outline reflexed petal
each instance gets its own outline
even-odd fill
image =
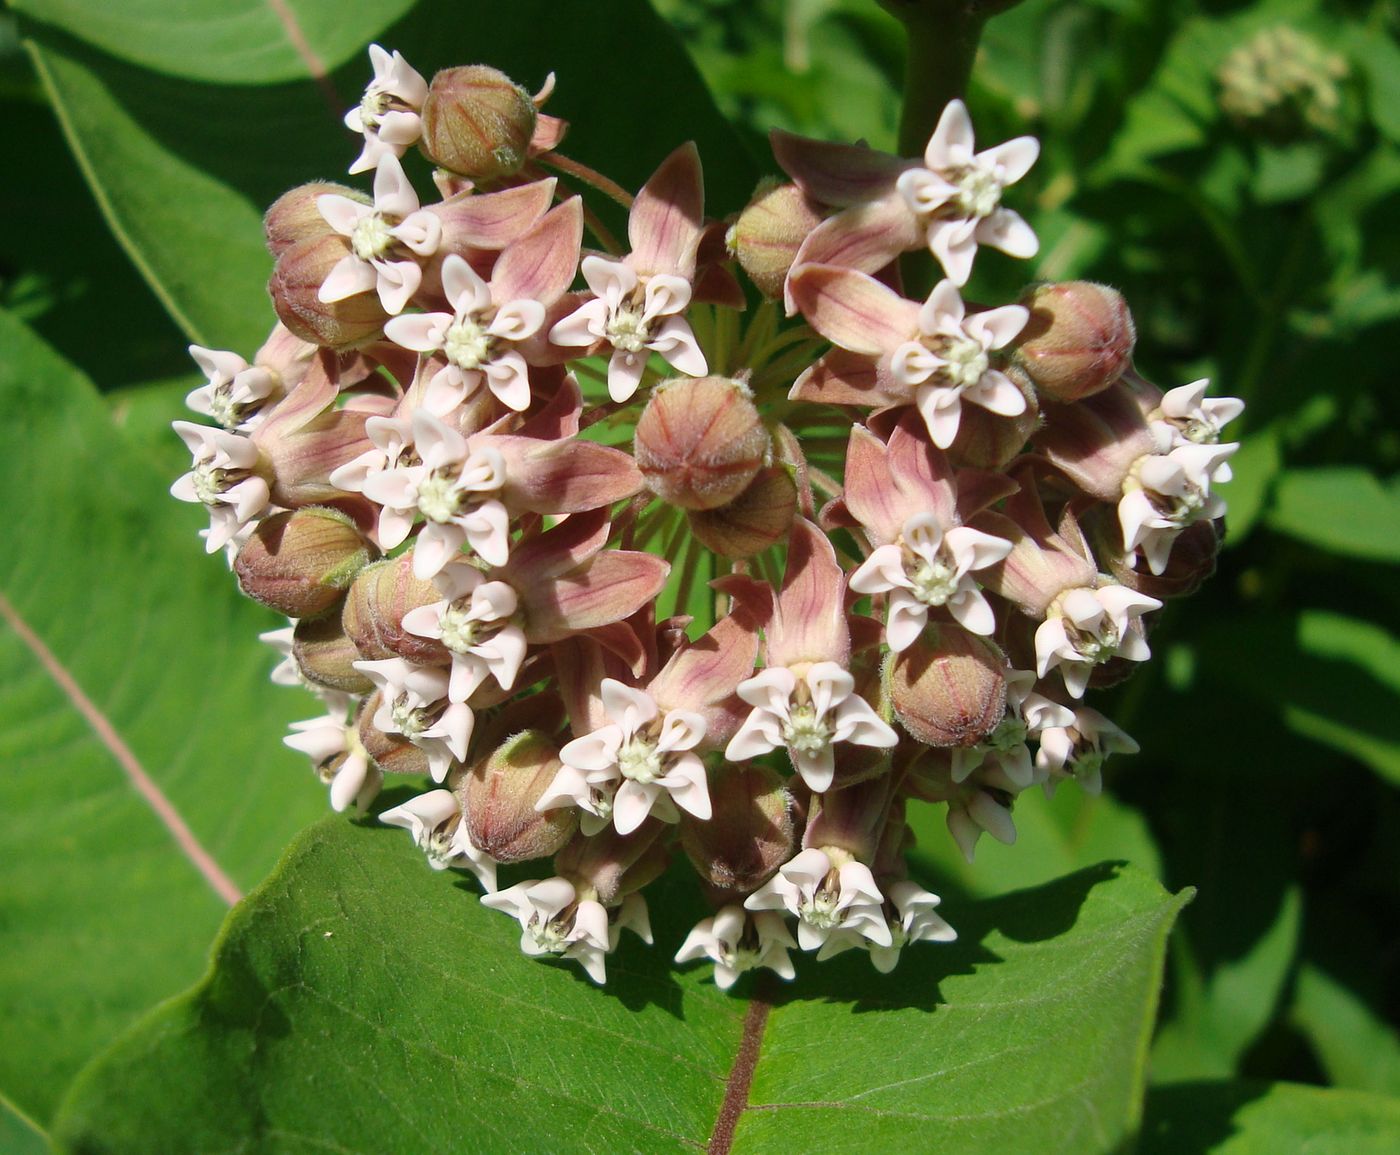
[[[1022,136],[985,150],[976,157],[979,162],[993,166],[1000,170],[997,174],[999,181],[1004,185],[1014,184],[1024,177],[1039,157],[1040,145],[1036,137]]]
[[[1024,394],[1003,374],[996,370],[988,370],[976,384],[965,389],[962,395],[965,399],[1001,416],[1018,416],[1025,412],[1027,404]]]
[[[374,266],[351,254],[347,254],[331,270],[318,291],[318,299],[324,303],[333,303],[376,288],[378,277]]]
[[[1019,258],[1031,258],[1038,252],[1039,242],[1033,230],[1019,215],[1010,209],[998,208],[988,217],[979,222],[976,229],[976,241],[987,245]]]
[[[1008,305],[979,312],[968,318],[963,327],[970,336],[983,341],[985,348],[999,349],[1005,346],[1021,333],[1029,319],[1029,311],[1020,305]]]
[[[456,253],[451,253],[444,259],[441,270],[442,291],[457,315],[467,315],[479,312],[489,307],[491,303],[491,294],[488,286],[463,257]]]
[[[393,342],[405,348],[419,352],[431,352],[442,348],[446,329],[454,320],[449,313],[420,313],[393,317],[384,326],[385,335]]]
[[[925,150],[924,159],[929,169],[936,171],[965,166],[973,159],[975,144],[974,132],[971,120],[965,105],[961,100],[953,99],[944,109]]]
[[[680,317],[668,317],[657,329],[647,346],[657,352],[674,368],[690,376],[703,377],[708,371],[707,362],[687,321]]]

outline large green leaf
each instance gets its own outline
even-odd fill
[[[430,872],[400,834],[332,819],[309,831],[289,852],[277,874],[230,917],[205,983],[148,1018],[77,1080],[55,1130],[59,1148],[76,1151],[277,1150],[669,1151],[706,1144],[725,1100],[738,1109],[743,1075],[753,1066],[746,1108],[738,1118],[733,1150],[916,1151],[971,1152],[1018,1149],[1077,1152],[1111,1151],[1136,1128],[1145,1045],[1155,1005],[1165,935],[1181,902],[1139,873],[1103,865],[1038,889],[979,904],[951,904],[948,913],[962,933],[956,945],[912,948],[895,975],[881,979],[858,954],[810,967],[768,1004],[720,994],[701,968],[674,974],[667,960],[700,910],[695,900],[668,879],[652,902],[657,947],[647,950],[629,936],[599,990],[572,968],[522,959],[512,922],[480,906],[462,884]]]
[[[6,948],[0,954],[0,1013],[7,1026],[7,1045],[0,1050],[0,1092],[33,1118],[46,1120],[71,1074],[139,1013],[193,979],[226,906],[221,889],[247,888],[265,875],[285,841],[324,804],[299,759],[278,745],[279,730],[291,718],[315,712],[310,698],[268,685],[269,653],[255,635],[276,622],[239,598],[220,558],[206,558],[195,533],[201,515],[169,498],[168,485],[123,439],[91,386],[16,321],[0,313],[0,410],[0,490],[11,495],[6,546],[0,553],[0,662],[6,672],[0,717],[0,861],[5,864],[0,906]],[[214,867],[196,862],[195,842],[211,856]]]
[[[149,26],[171,7],[152,0],[131,6],[80,0],[20,0],[31,50],[85,173],[115,232],[177,321],[197,341],[251,352],[272,322],[264,287],[271,265],[261,240],[261,212],[285,188],[313,179],[340,179],[359,147],[338,116],[355,101],[371,71],[357,48],[374,36],[404,53],[425,75],[454,64],[488,61],[533,88],[557,71],[559,88],[548,110],[572,121],[565,151],[635,189],[678,143],[694,138],[708,164],[709,208],[718,214],[739,208],[753,187],[754,170],[732,130],[715,109],[692,64],[645,0],[609,0],[607,4],[526,0],[504,6],[473,0],[423,0],[395,24],[408,6],[299,0],[288,6],[312,55],[326,63],[348,62],[320,83],[294,49],[273,5],[251,0],[233,9],[215,0],[185,0],[177,38],[152,38]],[[425,166],[415,164],[426,193]]]
[[[1305,1152],[1309,1155],[1391,1155],[1400,1145],[1400,1099],[1362,1093],[1293,1084],[1201,1082],[1155,1089],[1149,1097],[1140,1155],[1169,1155],[1209,1151],[1216,1155],[1280,1155],[1285,1152]]]
[[[1366,560],[1391,563],[1400,562],[1400,486],[1385,484],[1361,467],[1338,467],[1288,471],[1279,478],[1267,522],[1275,529],[1332,553]]]
[[[1318,966],[1304,964],[1298,975],[1293,1019],[1307,1032],[1329,1077],[1336,1085],[1400,1096],[1400,1037],[1392,1026],[1355,991]]]

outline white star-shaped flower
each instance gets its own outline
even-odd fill
[[[332,229],[349,240],[351,251],[330,270],[317,295],[322,302],[331,303],[374,289],[385,311],[394,316],[402,311],[419,288],[423,274],[419,260],[436,254],[442,238],[442,223],[435,214],[420,209],[419,200],[397,157],[391,153],[381,156],[376,165],[373,206],[336,194],[322,194],[316,201],[319,212]]]
[[[1001,205],[1003,189],[1024,177],[1039,156],[1039,143],[1030,136],[1020,137],[979,153],[975,152],[974,130],[964,103],[954,99],[945,108],[924,153],[925,167],[908,169],[898,178],[897,187],[906,204],[925,225],[928,247],[939,261],[949,279],[959,286],[967,283],[979,243],[988,245],[1016,257],[1029,258],[1038,251],[1038,238],[1019,215]]]
[[[472,871],[488,895],[496,890],[496,861],[471,843],[458,801],[450,790],[437,789],[418,796],[399,806],[385,811],[379,816],[382,823],[407,829],[433,869],[462,868]]]
[[[1048,728],[1069,725],[1075,715],[1071,710],[1034,691],[1037,678],[1033,671],[1008,670],[1006,674],[1006,704],[1003,719],[985,740],[969,748],[956,748],[951,751],[951,776],[954,783],[962,783],[985,762],[992,759],[1019,790],[1031,785],[1036,777],[1027,740],[1038,736]]]
[[[707,363],[683,314],[690,302],[692,291],[689,281],[675,274],[655,273],[641,277],[627,263],[591,256],[583,259],[580,269],[595,298],[552,326],[549,341],[560,346],[588,346],[601,339],[613,348],[608,374],[609,396],[618,403],[628,400],[639,386],[649,353],[656,352],[676,370],[696,378],[707,373]]]
[[[891,650],[899,653],[913,644],[924,630],[931,608],[946,606],[953,618],[968,631],[985,636],[995,632],[996,617],[971,574],[1003,560],[1011,551],[1011,542],[961,525],[944,530],[935,514],[916,514],[905,521],[898,542],[879,546],[851,576],[850,589],[866,594],[889,593],[885,635]]]
[[[535,807],[541,811],[561,805],[574,805],[600,819],[597,794],[610,797],[609,811],[618,834],[629,834],[651,816],[672,823],[679,821],[678,807],[704,820],[712,814],[704,764],[693,751],[705,736],[705,716],[693,711],[671,710],[662,714],[655,700],[644,692],[607,677],[599,686],[606,725],[566,744],[559,753],[563,766]]]
[[[891,374],[898,384],[915,390],[915,401],[935,445],[944,450],[954,442],[960,423],[962,403],[966,401],[1003,416],[1018,416],[1026,410],[1026,398],[1005,374],[992,367],[990,351],[1007,346],[1024,327],[1030,314],[1023,306],[1009,305],[969,315],[955,283],[948,278],[936,285],[918,315],[919,335],[896,348],[891,357]]]
[[[385,154],[400,157],[421,136],[421,109],[428,92],[428,85],[422,76],[410,66],[397,50],[391,54],[375,43],[368,48],[374,74],[358,105],[345,114],[344,123],[352,131],[364,136],[364,148],[348,171],[353,174],[374,169]]]
[[[1087,707],[1081,707],[1074,711],[1069,720],[1046,729],[1040,735],[1035,767],[1047,795],[1052,795],[1059,780],[1067,776],[1075,778],[1087,793],[1098,794],[1102,788],[1102,765],[1112,753],[1136,754],[1140,748],[1135,740],[1100,712]]]
[[[434,415],[445,416],[462,403],[484,379],[491,392],[506,406],[519,412],[529,408],[531,393],[526,360],[512,345],[534,336],[545,321],[546,309],[538,300],[519,299],[496,304],[490,286],[456,253],[445,258],[442,269],[443,290],[454,313],[431,312],[394,317],[385,325],[385,336],[401,346],[422,353],[441,352],[448,363],[429,380],[423,403]]]
[[[210,525],[205,541],[206,553],[213,554],[223,548],[269,508],[270,492],[269,484],[254,471],[261,455],[251,438],[233,432],[177,420],[171,425],[193,455],[193,468],[175,482],[170,491],[178,500],[204,504],[209,510]]]
[[[608,910],[595,900],[579,899],[574,885],[564,878],[555,877],[544,880],[530,880],[481,899],[483,905],[509,914],[517,920],[522,930],[520,943],[523,953],[534,957],[557,955],[577,961],[591,980],[600,985],[606,982],[605,955],[616,947],[618,934],[625,926],[634,929],[647,943],[652,940],[644,904],[639,895],[631,896],[636,902],[625,902],[618,912],[616,924],[610,924]]]
[[[956,795],[949,800],[945,824],[968,864],[974,862],[975,846],[983,831],[1007,846],[1015,843],[1017,834],[1011,811],[1016,795],[1022,790],[1006,773],[1001,763],[993,759],[987,759],[961,784]]]
[[[261,415],[262,404],[276,389],[276,380],[270,370],[250,364],[235,353],[189,345],[189,352],[207,379],[207,384],[190,392],[185,399],[187,407],[203,416],[210,417],[225,429],[247,432],[256,427]]]
[[[1135,462],[1124,485],[1124,495],[1117,508],[1125,550],[1131,554],[1140,548],[1152,573],[1159,576],[1166,569],[1173,543],[1184,529],[1200,520],[1213,520],[1226,514],[1226,502],[1211,488],[1226,460],[1238,450],[1239,444],[1199,444],[1185,441],[1164,454],[1146,456]]]
[[[439,573],[466,545],[492,566],[504,565],[509,555],[509,516],[497,497],[506,479],[504,461],[497,451],[488,447],[476,449],[459,432],[420,409],[412,417],[413,446],[418,460],[416,464],[400,464],[366,475],[361,483],[362,493],[381,506],[377,532],[382,549],[391,550],[406,539],[418,514],[425,519],[414,550],[414,574],[423,581]]]
[[[371,721],[384,734],[400,734],[427,754],[430,773],[435,782],[443,782],[454,764],[466,758],[474,723],[474,714],[466,704],[448,701],[449,675],[446,670],[416,666],[400,657],[375,661],[355,661],[354,667],[366,675],[381,692],[381,701]]]
[[[833,781],[835,765],[834,743],[844,741],[871,747],[888,748],[898,744],[898,735],[855,690],[854,677],[835,662],[813,663],[801,677],[786,667],[772,667],[738,685],[738,696],[754,708],[726,747],[725,756],[729,761],[743,762],[785,746],[795,768],[813,792],[827,791]]]
[[[883,912],[884,899],[868,867],[856,861],[846,861],[837,866],[823,850],[810,848],[801,852],[785,865],[766,883],[746,899],[744,905],[749,911],[786,910],[798,917],[797,940],[802,950],[817,950],[838,930],[853,932],[880,946],[891,946],[893,940]]]
[[[347,721],[347,709],[332,707],[325,716],[291,723],[293,733],[283,738],[284,744],[308,756],[322,779],[330,787],[330,801],[334,811],[343,812],[352,805],[362,812],[378,794],[382,784],[382,774],[372,761],[360,740],[354,719]]]
[[[464,561],[448,564],[433,580],[445,599],[413,609],[403,615],[402,624],[406,632],[440,641],[453,655],[447,696],[451,702],[464,702],[491,676],[504,691],[512,688],[528,647],[523,631],[511,622],[519,603],[513,587],[502,581],[487,581],[480,571]]]
[[[715,965],[714,978],[716,986],[723,990],[731,988],[743,972],[760,968],[768,968],[785,980],[791,980],[796,974],[788,952],[798,948],[782,916],[775,911],[750,912],[738,905],[730,904],[720,909],[715,916],[702,920],[689,933],[675,957],[677,963],[708,957]]]
[[[1151,653],[1142,631],[1140,614],[1162,607],[1159,600],[1133,591],[1121,585],[1113,584],[1096,589],[1078,587],[1061,594],[1053,601],[1035,635],[1038,677],[1043,678],[1053,668],[1060,668],[1066,688],[1073,697],[1082,697],[1095,666],[1118,656],[1134,662],[1146,660]]]
[[[887,918],[892,942],[887,946],[875,943],[852,931],[843,929],[836,932],[825,942],[817,957],[820,962],[851,948],[867,949],[874,967],[883,974],[895,970],[903,947],[919,941],[950,942],[957,938],[956,932],[936,911],[942,899],[909,880],[892,883],[888,888],[888,902],[894,909],[894,918]]]
[[[1204,395],[1209,385],[1209,379],[1201,379],[1170,390],[1164,394],[1157,413],[1158,420],[1167,426],[1171,446],[1185,442],[1203,445],[1219,443],[1224,426],[1239,417],[1246,405],[1242,400],[1232,397],[1208,398]],[[1225,483],[1232,478],[1228,463],[1221,463],[1211,476],[1215,483]]]

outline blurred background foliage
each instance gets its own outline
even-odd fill
[[[1312,1082],[1400,1096],[1400,635],[1400,425],[1395,351],[1400,343],[1400,10],[1396,4],[1269,0],[1248,4],[1147,0],[1028,0],[988,23],[969,101],[984,144],[1029,131],[1043,140],[1043,158],[1015,199],[1043,238],[1036,277],[1106,281],[1125,292],[1139,324],[1138,369],[1166,388],[1208,375],[1216,393],[1245,398],[1226,546],[1215,579],[1198,595],[1160,614],[1151,665],[1098,705],[1142,742],[1142,755],[1110,764],[1105,793],[1096,799],[1066,787],[1049,803],[1028,794],[1016,811],[1021,843],[1011,849],[983,840],[975,867],[965,866],[933,818],[921,835],[928,878],[950,893],[995,894],[1107,858],[1128,858],[1175,887],[1200,889],[1172,940],[1168,992],[1152,1064],[1157,1081],[1234,1077]],[[173,478],[185,462],[166,426],[193,380],[178,327],[115,240],[20,49],[13,18],[0,17],[0,95],[11,160],[0,249],[0,307],[22,319],[101,385],[115,415]],[[893,148],[902,57],[900,26],[871,0],[654,0],[766,171],[768,127]],[[1008,261],[983,261],[968,295],[997,302],[1019,293],[1023,271]]]

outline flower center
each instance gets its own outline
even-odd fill
[[[916,554],[912,562],[906,562],[906,572],[913,586],[912,592],[919,601],[931,606],[943,606],[957,591],[958,585],[955,575],[955,569],[947,564],[941,557],[931,561]]]
[[[797,914],[801,919],[817,929],[828,929],[840,924],[842,914],[837,909],[838,897],[824,888],[815,891],[811,898],[799,903]]]
[[[212,506],[220,503],[222,495],[228,487],[228,471],[206,463],[194,466],[192,482],[196,495],[202,503]]]
[[[394,240],[389,225],[378,212],[367,214],[359,219],[352,230],[350,241],[352,250],[357,257],[366,261],[382,258],[388,251]]]
[[[456,829],[460,821],[460,816],[455,816],[428,832],[423,848],[430,861],[446,865],[451,863],[455,856],[453,845]]]
[[[963,389],[977,384],[989,369],[990,360],[984,347],[975,339],[962,335],[944,338],[938,353],[948,363],[940,369],[940,373],[956,388]]]
[[[391,98],[387,92],[377,91],[369,89],[364,94],[360,103],[360,114],[362,124],[369,129],[377,129],[380,125],[381,117],[388,110]]]
[[[1100,772],[1106,760],[1106,754],[1094,747],[1086,747],[1081,750],[1077,751],[1069,764],[1070,773],[1077,778],[1090,777]]]
[[[534,915],[526,929],[534,944],[543,952],[556,954],[563,953],[568,947],[567,931],[559,925],[559,920],[541,921],[538,915]]]
[[[647,738],[640,735],[634,735],[623,743],[617,754],[619,771],[625,777],[644,784],[650,784],[663,775],[664,770],[663,757],[654,744]]]
[[[495,633],[498,623],[485,621],[478,617],[473,616],[470,598],[464,598],[451,603],[441,616],[440,623],[442,645],[455,653],[466,654],[486,641],[490,635]]]
[[[648,327],[641,313],[633,308],[624,306],[617,309],[609,318],[606,328],[606,333],[611,344],[617,349],[634,354],[643,350],[649,337]]]
[[[793,708],[783,727],[783,737],[786,744],[795,751],[811,755],[817,754],[831,745],[832,731],[809,701]]]
[[[1219,431],[1212,423],[1195,418],[1191,418],[1185,424],[1181,434],[1188,440],[1196,444],[1217,444],[1219,440]]]
[[[952,181],[959,190],[954,202],[965,216],[980,219],[988,216],[999,206],[1003,186],[995,171],[974,163],[965,169]]]
[[[1095,632],[1084,631],[1070,623],[1065,623],[1072,643],[1082,661],[1095,664],[1101,663],[1113,657],[1119,645],[1120,640],[1117,628],[1106,617]]]
[[[494,339],[473,315],[469,315],[456,320],[448,329],[444,341],[444,352],[448,360],[463,370],[475,370],[490,359]]]
[[[444,471],[439,470],[431,473],[420,482],[417,488],[417,502],[419,511],[429,520],[440,524],[451,522],[460,510],[460,495],[455,478]]]
[[[416,737],[429,727],[423,708],[412,705],[410,699],[405,695],[401,695],[391,704],[390,714],[395,731],[410,739]]]

